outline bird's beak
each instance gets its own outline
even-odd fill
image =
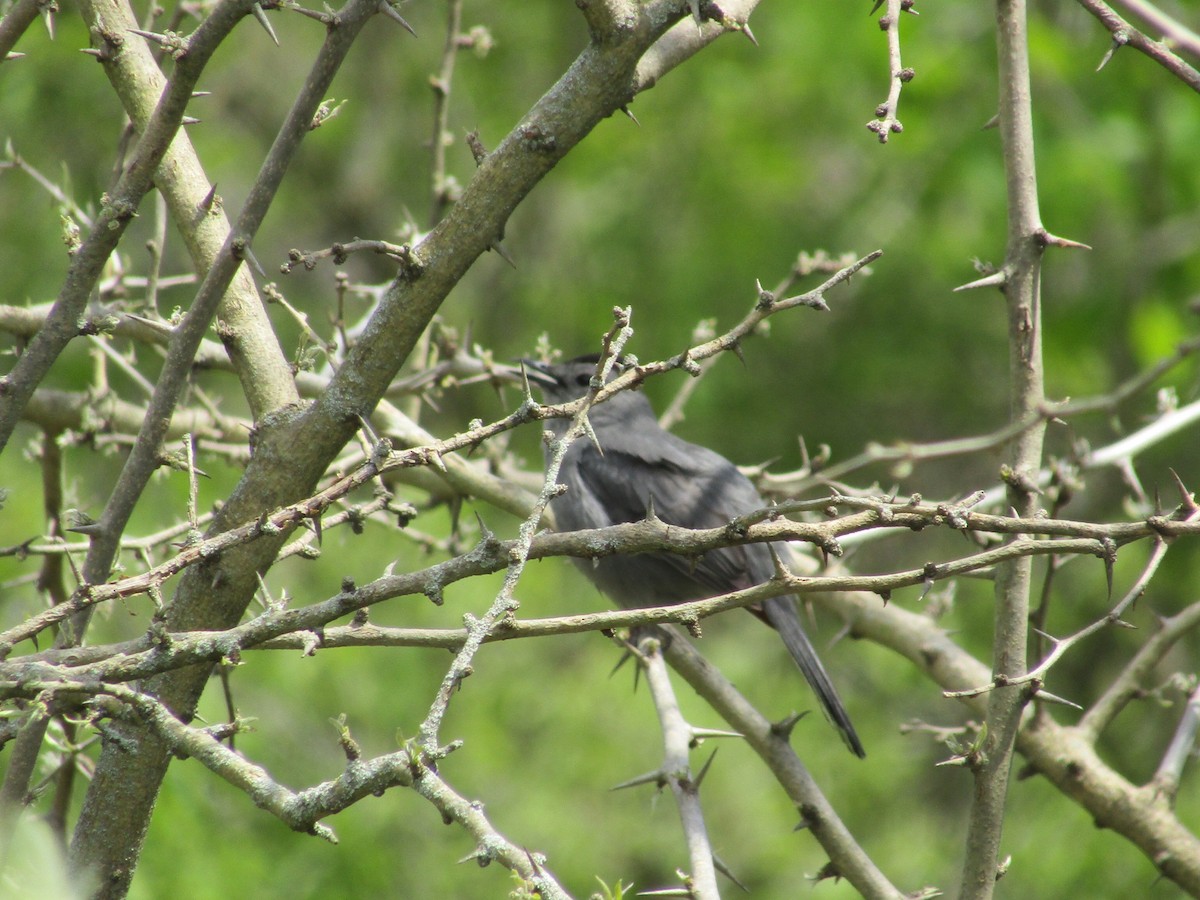
[[[522,358],[515,361],[523,368],[526,377],[530,383],[542,386],[555,386],[560,384],[559,379],[548,372],[546,364],[527,358]]]

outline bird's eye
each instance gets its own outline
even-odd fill
[[[588,374],[581,374],[575,377],[576,384],[581,387],[590,387],[591,376],[589,372]]]

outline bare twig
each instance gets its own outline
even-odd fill
[[[1200,729],[1200,686],[1190,694],[1185,704],[1179,724],[1156,772],[1153,781],[1154,786],[1173,803],[1180,785],[1184,768],[1187,763],[1194,755],[1197,733]]]
[[[1193,603],[1175,615],[1162,621],[1161,626],[1145,643],[1101,696],[1084,714],[1076,727],[1087,742],[1094,742],[1130,701],[1143,690],[1151,672],[1183,635],[1200,626],[1200,603]]]
[[[10,52],[27,28],[37,19],[41,6],[38,0],[17,0],[8,9],[0,20],[0,64],[7,59]]]
[[[647,521],[576,533],[537,535],[525,550],[514,542],[503,542],[486,535],[480,545],[459,557],[399,575],[388,575],[303,608],[269,612],[227,631],[172,634],[165,648],[153,634],[130,644],[35,653],[0,663],[0,679],[52,678],[42,664],[71,666],[74,676],[100,681],[126,681],[229,655],[275,639],[272,648],[306,645],[275,640],[285,635],[313,632],[352,612],[397,596],[427,594],[469,577],[506,568],[514,555],[537,559],[563,555],[586,557],[599,553],[668,550],[690,556],[733,543],[804,539],[823,546],[833,546],[836,534],[873,526],[911,529],[919,523],[959,528],[962,523],[928,506],[917,517],[898,512],[893,519],[875,512],[856,513],[814,526],[777,519],[751,524],[747,516],[730,526],[697,531]],[[1080,530],[1115,529],[1103,537],[1045,540],[1022,539],[950,561],[879,575],[783,575],[753,588],[690,603],[522,622],[510,617],[480,640],[502,640],[675,622],[686,623],[787,593],[815,596],[828,591],[861,591],[886,596],[897,590],[989,569],[1019,557],[1049,554],[1103,554],[1107,546],[1140,536],[1154,535],[1168,523],[1101,526],[1079,523]],[[332,646],[378,645],[462,648],[468,634],[462,630],[379,629],[358,632],[329,629]],[[162,568],[112,584],[113,596],[147,591],[165,576]],[[971,515],[970,524],[1016,532],[1036,527],[1035,521],[1008,521]],[[206,542],[182,550],[191,558],[203,558],[217,551]],[[1200,535],[1200,522],[1175,523],[1175,527]],[[1055,532],[1077,527],[1077,523],[1045,522]]]
[[[689,752],[696,735],[685,719],[676,699],[663,658],[659,639],[648,635],[638,643],[639,659],[646,674],[647,686],[658,715],[663,737],[664,757],[662,766],[654,779],[659,783],[669,785],[676,802],[689,855],[690,867],[687,881],[690,895],[698,900],[714,900],[719,897],[712,847],[699,798],[699,779],[690,771]]]
[[[1033,141],[1028,37],[1025,0],[996,0],[999,85],[999,125],[1004,153],[1009,218],[1004,291],[1008,313],[1010,393],[1010,421],[1020,423],[1036,415],[1045,405],[1041,346],[1040,261],[1043,248]],[[998,875],[1000,840],[1007,802],[1007,788],[1013,750],[1029,692],[1022,686],[1008,686],[991,691],[988,696],[987,740],[974,764],[975,790],[967,830],[962,885],[963,900],[986,900],[992,896]],[[1025,674],[1032,570],[1032,558],[1024,557],[999,566],[996,579],[993,648],[994,680],[1000,684]],[[1040,467],[1045,424],[1036,424],[1013,437],[1007,503],[1022,516],[1033,516],[1037,508],[1036,478]]]
[[[199,366],[218,366],[235,371],[253,419],[260,420],[266,413],[298,401],[290,367],[278,342],[248,267],[239,267],[218,306],[221,343],[204,340],[194,362]],[[176,132],[155,175],[155,183],[197,274],[206,274],[222,252],[231,230],[222,199],[205,172],[184,128]],[[124,40],[119,53],[101,53],[104,71],[129,117],[128,133],[132,136],[145,131],[168,84],[162,70],[161,52],[156,56],[144,40]],[[137,27],[131,8],[122,0],[82,0],[82,9],[93,33],[120,35]],[[157,340],[166,346],[174,330],[154,320],[137,318],[143,330],[158,328]],[[179,29],[190,16],[187,6],[177,6],[164,24],[167,30]],[[166,224],[156,203],[157,253],[163,253]],[[151,30],[157,5],[150,5],[141,31]],[[122,316],[115,329],[118,334],[136,317]],[[159,289],[177,280],[159,278]]]
[[[654,86],[660,78],[717,39],[730,32],[741,32],[754,41],[749,25],[750,16],[760,0],[722,0],[720,8],[725,18],[719,22],[709,18],[697,25],[692,19],[686,19],[676,24],[642,55],[637,64],[636,79],[637,90],[641,91]],[[628,0],[618,0],[618,5],[625,5]]]
[[[430,80],[434,95],[433,133],[431,138],[432,168],[431,175],[432,193],[429,222],[430,227],[435,226],[442,217],[447,206],[456,199],[446,172],[446,150],[451,138],[449,127],[449,105],[454,69],[459,48],[462,16],[462,0],[450,0],[447,4],[447,17],[446,34],[439,70]]]
[[[1182,342],[1173,354],[1127,380],[1109,393],[1057,403],[1048,402],[1022,420],[1010,422],[987,434],[925,443],[871,444],[861,452],[841,462],[823,465],[814,471],[806,468],[797,472],[760,474],[757,479],[762,487],[773,494],[798,495],[814,486],[835,483],[868,466],[879,463],[916,463],[972,454],[1001,447],[1027,429],[1046,422],[1092,413],[1112,413],[1120,404],[1146,388],[1200,350],[1200,338]],[[1132,457],[1200,420],[1200,400],[1169,411],[1121,439],[1089,451],[1077,461],[1083,471],[1114,464]],[[1005,501],[1005,488],[999,487],[987,491],[982,506],[994,506]],[[1044,468],[1037,475],[1037,486],[1045,486],[1054,474],[1050,468]]]
[[[915,76],[912,68],[902,68],[899,33],[899,25],[902,9],[911,8],[912,4],[911,0],[886,0],[887,11],[878,21],[879,26],[887,35],[890,76],[888,97],[875,110],[876,118],[867,123],[867,129],[876,134],[880,143],[887,143],[892,134],[900,134],[903,130],[903,126],[897,116],[898,106],[902,86]]]
[[[1102,60],[1098,68],[1103,68],[1118,48],[1125,46],[1132,46],[1157,63],[1195,91],[1200,92],[1200,72],[1175,54],[1166,43],[1152,40],[1121,17],[1104,0],[1077,0],[1081,5],[1096,18],[1113,34],[1113,46]]]
[[[1146,0],[1114,0],[1115,4],[1124,8],[1130,13],[1144,20],[1164,38],[1164,43],[1175,46],[1196,57],[1200,57],[1200,35]]]
[[[1119,833],[1142,851],[1160,872],[1191,894],[1200,893],[1200,842],[1187,826],[1162,806],[1146,807],[1147,789],[1130,783],[1101,759],[1093,746],[1093,730],[1060,726],[1047,714],[1036,715],[1027,708],[1017,746],[1035,771],[1047,777],[1063,794],[1075,802],[1100,825]],[[907,611],[896,604],[882,605],[857,596],[816,594],[813,602],[849,618],[854,634],[895,650],[924,672],[944,690],[955,690],[988,681],[989,668],[959,647],[941,627],[923,615]],[[1147,664],[1140,672],[1144,675],[1179,636],[1200,623],[1200,604],[1194,604],[1174,619],[1138,653],[1138,660]],[[985,697],[960,700],[975,717],[986,710]]]
[[[143,196],[152,188],[152,179],[182,119],[194,86],[216,47],[248,11],[253,0],[223,0],[188,39],[188,51],[180,58],[166,93],[144,131],[135,157],[104,205],[93,227],[73,257],[70,269],[51,314],[9,374],[0,380],[0,450],[6,445],[30,397],[58,355],[78,333],[77,323],[101,270],[130,223]]]
[[[802,825],[810,830],[830,858],[834,872],[845,878],[865,897],[903,900],[905,894],[893,885],[859,845],[788,742],[786,731],[775,726],[756,710],[718,670],[700,656],[685,636],[675,630],[662,651],[668,662],[746,741],[770,769],[799,811]]]

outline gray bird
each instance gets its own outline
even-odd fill
[[[590,409],[588,416],[599,447],[585,436],[575,441],[565,456],[558,479],[568,490],[553,500],[552,507],[560,532],[595,528],[643,520],[650,508],[666,523],[695,529],[721,527],[736,517],[762,508],[766,505],[752,484],[732,463],[710,449],[686,441],[661,428],[648,400],[639,392],[625,391]],[[619,606],[629,608],[680,603],[744,589],[771,579],[775,571],[768,544],[756,543],[710,551],[697,560],[670,553],[615,555],[576,561],[587,576]],[[780,596],[750,610],[774,627],[851,751],[861,758],[866,754],[839,697],[801,623],[794,596]],[[553,365],[524,360],[529,381],[539,387],[548,403],[568,403],[586,395],[598,361],[593,355]],[[546,426],[558,438],[570,428],[569,419],[547,419]],[[774,544],[775,551],[786,561],[787,544]]]

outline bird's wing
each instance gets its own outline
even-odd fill
[[[764,503],[753,486],[731,463],[712,451],[663,432],[648,441],[645,435],[627,435],[605,428],[603,453],[591,444],[573,447],[571,452],[580,454],[571,474],[584,496],[578,509],[591,509],[575,527],[589,527],[640,520],[646,516],[652,495],[654,513],[665,522],[695,528],[720,527],[735,517],[760,508]],[[748,544],[711,551],[694,560],[672,553],[650,554],[636,570],[625,564],[622,578],[606,582],[618,591],[629,590],[631,583],[643,588],[663,587],[662,566],[684,576],[695,592],[682,591],[676,578],[665,579],[675,599],[698,599],[752,586],[771,578],[774,569],[767,544]],[[842,702],[802,626],[794,598],[783,595],[750,609],[776,628],[792,656],[817,695],[828,718],[836,725],[850,749],[859,757],[866,755]],[[780,552],[786,553],[786,545],[779,544]]]
[[[663,432],[653,441],[628,442],[616,438],[603,444],[603,454],[590,444],[579,448],[580,457],[577,475],[583,489],[600,500],[612,523],[639,521],[645,518],[652,502],[654,514],[666,523],[694,528],[711,528],[725,525],[734,517],[762,507],[762,501],[749,481],[727,460],[710,450]],[[696,583],[696,598],[748,587],[769,578],[772,572],[769,553],[764,545],[748,545],[711,551],[696,560],[674,554],[662,554],[662,559]]]

